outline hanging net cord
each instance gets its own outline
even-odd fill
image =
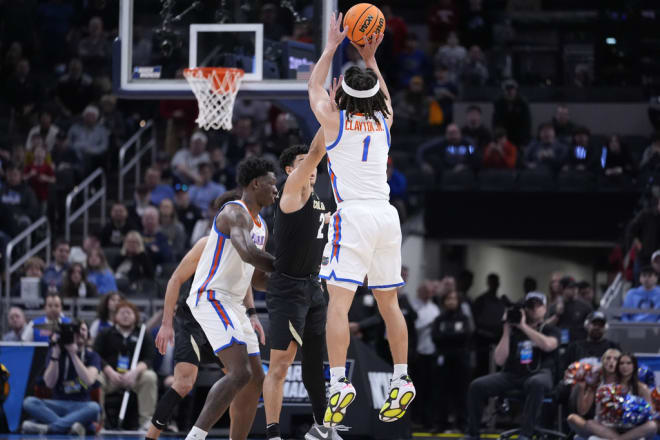
[[[232,130],[232,117],[234,102],[244,74],[244,70],[229,68],[195,68],[184,70],[184,74],[198,102],[199,114],[196,121],[198,126],[206,130],[211,129],[219,129]]]

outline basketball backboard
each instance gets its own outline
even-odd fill
[[[113,84],[117,95],[128,98],[193,98],[192,91],[181,73],[185,67],[240,67],[246,73],[238,96],[252,97],[303,98],[307,96],[307,80],[313,64],[319,57],[325,45],[330,18],[336,7],[336,0],[257,1],[253,0],[120,0],[120,18],[119,35],[113,47]]]

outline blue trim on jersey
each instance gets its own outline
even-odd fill
[[[358,285],[361,286],[363,285],[363,282],[362,282],[355,280],[344,278],[338,278],[334,272],[334,269],[330,274],[329,276],[319,275],[319,278],[327,280],[333,279],[337,281],[353,283]]]
[[[226,238],[230,238],[230,236],[219,231],[217,227],[217,218],[222,208],[221,209],[216,215],[214,218],[213,223],[213,230],[219,235]]]
[[[339,121],[340,123],[338,135],[337,139],[331,144],[326,146],[326,151],[329,151],[336,147],[339,142],[341,138],[343,133],[344,119],[344,110],[339,111]]]
[[[214,351],[216,354],[221,351],[225,349],[234,344],[243,345],[247,345],[246,343],[236,339],[236,338],[232,336],[231,340],[228,343]]]
[[[334,220],[333,227],[334,234],[333,242],[333,246],[330,261],[331,263],[334,256],[339,263],[339,254],[341,246],[340,241],[341,243],[341,224],[342,220],[340,215],[341,209],[336,212],[336,213],[333,219]]]
[[[260,356],[260,352],[256,352],[254,353],[248,353],[248,356]]]
[[[382,120],[385,127],[386,134],[387,138],[388,148],[389,150],[391,143],[390,133],[386,120],[382,114],[382,112],[380,115]]]
[[[332,171],[330,159],[328,158],[327,162],[328,164],[328,169],[331,182],[336,201],[339,202],[343,202],[343,200],[339,194],[337,186],[337,179],[336,174]]]
[[[231,319],[229,315],[224,307],[220,302],[220,301],[215,298],[215,291],[209,289],[208,294],[208,299],[211,304],[223,323],[226,330],[228,326],[235,328]]]
[[[373,289],[378,289],[391,288],[404,286],[406,283],[407,282],[402,282],[400,283],[388,285],[384,285],[374,286],[368,285],[368,288]]]
[[[218,238],[211,263],[208,274],[206,279],[201,285],[197,292],[197,296],[195,306],[198,306],[199,299],[202,294],[205,290],[209,283],[215,275],[220,265],[221,260],[225,242],[229,238],[219,234]],[[218,255],[218,249],[220,246],[219,253]],[[216,261],[216,255],[217,257],[217,264]],[[219,243],[222,242],[222,245]]]

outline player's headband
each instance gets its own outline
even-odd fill
[[[377,94],[380,89],[379,79],[377,80],[375,85],[371,89],[363,90],[358,90],[354,89],[347,85],[347,84],[343,78],[341,86],[344,92],[349,95],[356,98],[369,98]]]

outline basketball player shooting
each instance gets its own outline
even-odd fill
[[[334,427],[343,421],[348,406],[356,398],[356,390],[346,376],[345,368],[347,351],[350,341],[348,314],[357,287],[367,279],[368,286],[373,292],[385,323],[394,366],[388,397],[379,414],[381,421],[392,422],[401,418],[415,395],[415,389],[407,371],[408,332],[404,318],[399,307],[396,288],[404,285],[401,275],[401,229],[396,209],[390,205],[386,171],[393,115],[389,93],[375,59],[375,53],[383,38],[382,33],[374,35],[362,46],[352,43],[365,61],[366,69],[351,67],[346,73],[332,103],[324,86],[335,51],[348,33],[348,29],[340,30],[341,15],[332,17],[326,47],[311,74],[308,86],[311,107],[324,132],[325,140],[334,140],[326,146],[329,174],[338,208],[333,217],[322,259],[320,277],[326,280],[329,294],[326,334],[331,376],[328,405],[323,420],[325,427]]]

